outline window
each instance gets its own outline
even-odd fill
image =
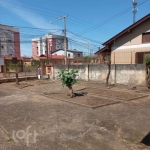
[[[142,36],[142,43],[150,43],[150,32],[146,32],[148,33],[143,33]]]
[[[69,52],[68,57],[70,57],[70,53]]]
[[[1,47],[2,48],[4,48],[3,44]]]
[[[144,53],[136,53],[136,63],[139,64],[143,64],[144,60]]]
[[[78,54],[78,57],[80,57],[80,54]]]
[[[8,39],[8,42],[12,42],[12,40]]]

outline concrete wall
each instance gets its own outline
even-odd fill
[[[125,64],[118,64],[114,65],[111,65],[111,72],[109,80],[109,82],[113,84],[118,83],[116,84],[134,85],[140,85],[145,86],[145,65],[143,64],[131,64],[133,65]],[[107,65],[97,64],[92,64],[90,65],[71,65],[67,66],[63,65],[55,65],[53,71],[53,77],[54,79],[58,79],[58,71],[62,69],[69,69],[69,70],[73,69],[78,70],[78,76],[77,78],[81,80],[92,81],[106,82],[107,72],[108,74],[108,69]]]
[[[77,79],[84,80],[88,81],[89,73],[88,74],[89,68],[88,70],[89,66],[87,65],[69,65],[69,70],[73,69],[78,70],[78,74]]]
[[[112,69],[111,72],[111,83],[115,83],[129,85],[143,85],[144,87],[145,83],[145,79],[146,75],[145,70],[145,65],[143,64],[137,64],[132,65],[128,64],[124,65],[120,64],[121,65],[112,65],[111,68]]]
[[[53,69],[51,70],[53,70],[52,75],[54,79],[59,79],[59,75],[58,72],[63,69],[68,70],[68,66],[66,65],[54,65]]]
[[[106,64],[102,65],[104,64],[99,64],[101,65],[98,64],[94,65],[96,64],[92,65],[94,64],[90,65],[89,66],[89,80],[98,81],[105,82],[106,80],[107,75],[108,71],[108,68]]]

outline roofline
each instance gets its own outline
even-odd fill
[[[107,48],[106,46],[104,47],[101,49],[100,49],[96,52],[94,54],[100,53],[106,50],[109,50],[109,48]]]
[[[0,24],[0,29],[5,28],[5,29],[8,28],[7,31],[20,32],[19,29],[19,28],[13,26],[2,24]]]
[[[65,37],[61,35],[46,33],[48,34],[46,34],[41,37],[37,37],[30,40],[33,41],[33,42],[38,40],[41,39],[42,40],[47,38],[50,39],[59,39],[63,40],[64,38]],[[66,40],[68,40],[68,37],[66,37]]]
[[[109,44],[110,43],[117,38],[121,36],[127,32],[130,32],[131,28],[132,29],[141,23],[149,18],[150,18],[150,12],[149,14],[139,20],[125,29],[123,30],[119,33],[113,37],[102,44],[103,45]]]

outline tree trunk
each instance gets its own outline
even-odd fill
[[[70,96],[72,99],[74,97],[73,90],[72,86],[67,87],[69,88]]]
[[[18,85],[19,84],[18,73],[17,71],[16,73],[16,84]]]
[[[111,61],[108,61],[107,63],[108,69],[108,73],[106,79],[106,86],[108,86],[109,76],[110,76],[111,66]]]
[[[146,85],[149,90],[150,87],[150,69],[147,65],[146,67]]]

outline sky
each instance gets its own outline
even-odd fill
[[[103,48],[102,43],[103,43],[132,24],[133,24],[132,4],[132,0],[70,0],[16,0],[0,0],[0,24],[3,24],[13,26],[19,29],[20,33],[21,47],[21,55],[31,57],[32,55],[32,45],[31,40],[34,38],[41,37],[48,33],[63,35],[64,24],[64,20],[56,20],[62,16],[68,15],[66,19],[67,36],[69,40],[69,50],[76,49],[84,52],[84,55],[89,55],[90,51],[92,53],[97,52],[98,48]],[[138,0],[138,6],[137,4],[138,11],[136,15],[136,21],[137,21],[146,15],[150,13],[150,0]]]

